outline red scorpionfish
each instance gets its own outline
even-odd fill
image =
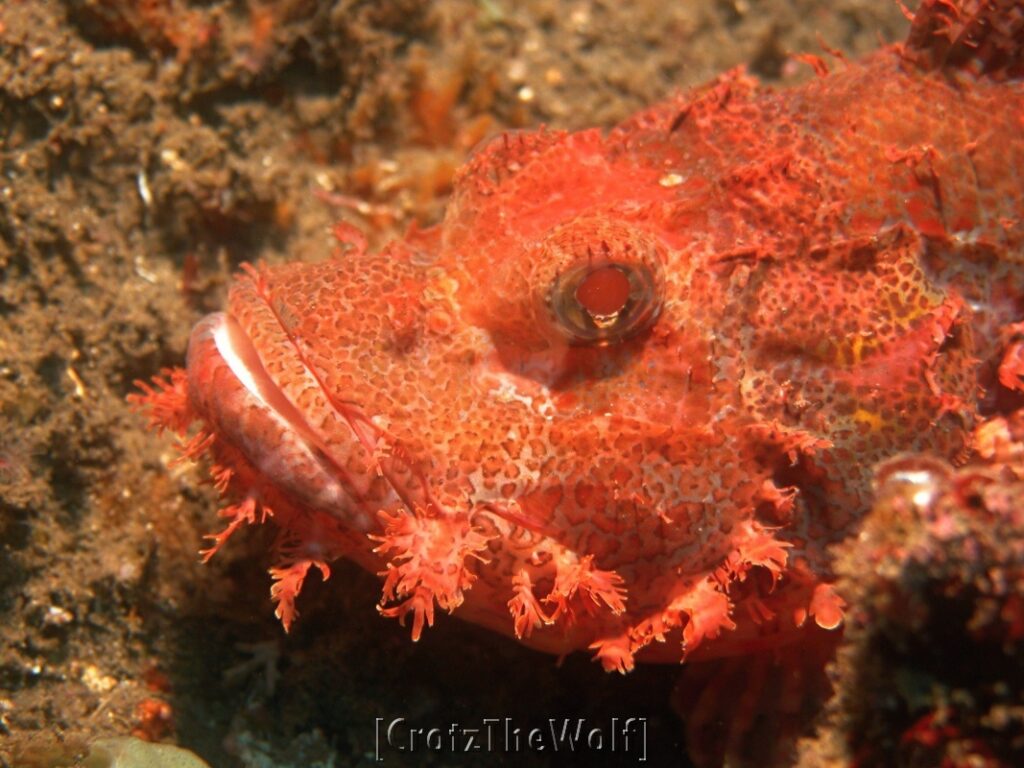
[[[829,70],[817,56],[803,56],[820,76],[780,93],[737,71],[636,114],[612,130],[510,132],[486,144],[459,172],[444,222],[371,253],[356,244],[330,261],[246,268],[231,288],[227,309],[202,319],[191,335],[186,368],[166,372],[135,397],[158,427],[184,434],[197,423],[184,453],[209,458],[215,483],[229,502],[207,557],[243,525],[266,521],[277,527],[271,595],[286,630],[296,617],[296,598],[312,567],[327,578],[331,561],[345,557],[384,577],[379,613],[410,622],[415,640],[439,608],[556,654],[589,648],[606,670],[628,671],[636,662],[737,655],[787,644],[808,627],[837,628],[845,605],[831,585],[830,545],[854,534],[870,505],[872,465],[901,452],[930,452],[958,462],[967,458],[973,426],[986,414],[1017,405],[1024,375],[1024,2],[1007,0],[923,0],[906,42]]]

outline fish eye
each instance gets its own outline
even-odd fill
[[[636,335],[650,327],[660,314],[661,304],[657,276],[647,264],[589,260],[571,266],[556,276],[551,285],[548,301],[558,327],[575,345],[607,346]]]

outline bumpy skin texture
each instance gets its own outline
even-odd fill
[[[924,2],[908,42],[826,72],[820,59],[805,56],[823,75],[799,88],[775,93],[738,71],[635,115],[612,131],[516,133],[495,138],[460,171],[444,224],[367,254],[356,239],[334,260],[246,270],[233,287],[226,312],[206,318],[193,333],[186,371],[174,370],[140,396],[158,425],[184,433],[194,420],[202,426],[185,453],[212,457],[214,477],[233,503],[213,551],[240,525],[271,518],[279,533],[272,592],[286,629],[295,617],[295,598],[309,569],[346,556],[385,576],[380,612],[411,621],[414,639],[439,607],[557,654],[590,647],[606,669],[626,671],[636,660],[731,655],[788,642],[805,626],[838,627],[844,603],[832,589],[829,546],[853,534],[870,503],[872,465],[899,452],[932,452],[962,462],[979,413],[1005,408],[1019,379],[1012,325],[1024,317],[1024,144],[1024,90],[1020,82],[1020,2]]]

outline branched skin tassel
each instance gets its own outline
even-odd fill
[[[413,640],[433,623],[438,606],[554,654],[589,648],[606,669],[626,672],[639,660],[674,661],[745,653],[799,640],[810,625],[833,631],[842,624],[844,601],[831,587],[830,545],[854,534],[871,501],[871,466],[900,452],[927,452],[962,461],[979,418],[1013,403],[1024,377],[1021,324],[1024,319],[1024,91],[1021,86],[1020,3],[925,1],[907,43],[833,70],[814,56],[819,78],[789,92],[769,91],[740,71],[641,112],[609,132],[537,132],[499,136],[461,169],[444,223],[371,254],[358,242],[330,262],[249,268],[235,280],[226,310],[201,321],[191,339],[186,369],[166,373],[135,396],[156,426],[187,437],[185,455],[206,457],[225,498],[226,529],[212,537],[211,555],[241,526],[263,522],[277,528],[272,595],[286,630],[297,616],[296,598],[311,568],[327,577],[332,560],[348,557],[384,578],[380,614],[410,622]]]

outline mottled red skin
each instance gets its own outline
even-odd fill
[[[434,604],[550,652],[592,648],[607,669],[628,670],[636,658],[659,660],[739,654],[792,640],[809,619],[830,629],[841,622],[843,602],[832,590],[829,545],[850,535],[870,505],[870,467],[897,452],[924,451],[962,460],[978,415],[1006,401],[999,369],[1011,324],[1024,318],[1024,144],[1024,97],[1015,56],[990,57],[968,72],[938,43],[961,18],[949,4],[927,1],[909,40],[782,93],[767,89],[738,71],[637,114],[611,131],[517,133],[495,138],[461,169],[444,223],[368,254],[358,244],[329,261],[250,269],[236,280],[226,313],[205,319],[192,335],[186,372],[176,371],[145,396],[158,424],[183,432],[195,420],[202,428],[185,453],[210,455],[221,490],[239,502],[221,512],[231,522],[214,549],[239,525],[271,517],[279,532],[273,593],[286,628],[295,616],[294,600],[308,569],[345,556],[385,576],[382,613],[412,619],[414,638],[433,617]],[[565,312],[582,311],[566,276],[610,264],[651,275],[651,289],[622,310],[602,343],[587,343],[565,328]],[[1004,14],[1020,4],[1003,2],[978,13]]]

